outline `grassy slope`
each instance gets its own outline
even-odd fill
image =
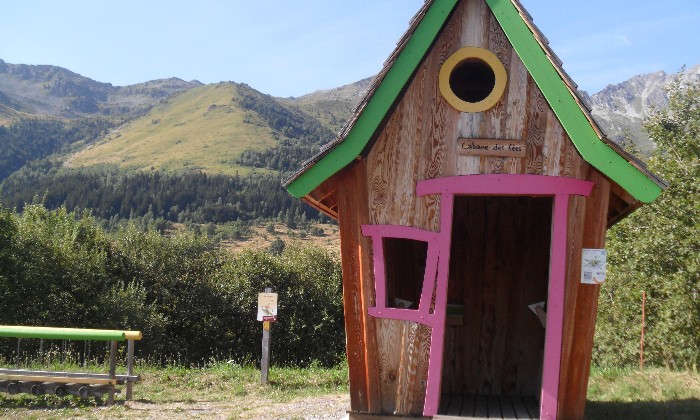
[[[227,174],[246,173],[252,169],[233,164],[234,159],[247,149],[265,149],[274,145],[273,130],[258,120],[256,116],[240,108],[233,99],[238,96],[235,83],[220,83],[197,87],[165,100],[146,115],[130,123],[109,135],[105,140],[71,157],[68,166],[86,166],[113,165],[126,170],[146,170],[157,169],[169,172],[181,172],[191,170],[202,170],[206,172]],[[247,114],[249,122],[243,122]]]
[[[302,111],[318,120],[322,124],[336,133],[340,131],[347,120],[352,113],[355,103],[348,99],[330,99],[326,100],[300,100],[293,102],[282,100],[283,103],[289,103],[297,107]]]
[[[298,98],[277,98],[280,102],[296,106],[304,112],[320,121],[321,123],[336,133],[340,131],[351,116],[354,108],[364,95],[370,85],[371,77],[357,82],[334,89],[318,91]]]

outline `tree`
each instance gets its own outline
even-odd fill
[[[655,202],[645,206],[610,230],[608,240],[610,276],[601,293],[598,328],[596,338],[598,364],[633,364],[639,359],[640,303],[642,290],[647,293],[645,348],[646,363],[674,368],[696,368],[700,362],[700,229],[700,80],[685,86],[678,80],[669,87],[670,101],[668,108],[654,113],[645,123],[644,128],[657,147],[648,165],[651,170],[660,175],[669,183],[669,187]]]
[[[268,252],[272,254],[277,256],[281,255],[284,250],[286,246],[286,244],[281,238],[277,238],[269,245],[268,250]]]
[[[6,302],[10,299],[12,291],[11,289],[10,278],[15,275],[15,268],[16,264],[14,255],[17,253],[16,244],[17,227],[15,219],[10,211],[0,206],[0,301]]]

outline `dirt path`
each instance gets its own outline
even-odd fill
[[[56,409],[0,409],[0,417],[4,419],[106,419],[123,418],[146,419],[229,419],[252,420],[290,420],[295,419],[332,420],[345,418],[349,407],[349,394],[339,394],[299,399],[289,402],[276,402],[269,400],[252,398],[248,400],[236,398],[230,401],[186,401],[159,403],[142,400],[118,403],[111,407]]]
[[[245,401],[245,403],[220,401],[221,402],[202,402],[152,403],[135,401],[127,404],[123,412],[127,417],[157,419],[191,418],[214,419],[258,419],[262,420],[285,419],[340,419],[346,416],[349,405],[349,395],[331,395],[326,396],[302,399],[284,403],[260,400]]]

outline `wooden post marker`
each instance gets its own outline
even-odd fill
[[[645,316],[646,296],[646,292],[642,290],[642,309],[641,326],[640,349],[640,371],[644,371],[644,346],[645,324]]]
[[[270,361],[271,323],[277,320],[277,294],[272,292],[272,288],[266,288],[264,293],[259,293],[258,300],[258,307],[257,320],[263,322],[262,352],[261,367],[261,384],[268,384],[268,377]]]

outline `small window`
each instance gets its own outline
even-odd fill
[[[419,306],[426,266],[428,243],[423,241],[395,238],[383,238],[386,276],[386,308],[410,309],[417,310]]]
[[[463,112],[483,112],[493,107],[501,98],[505,90],[507,79],[505,68],[498,58],[492,53],[486,49],[474,47],[465,47],[456,52],[446,60],[441,69],[439,77],[439,87],[444,98],[454,107]]]

